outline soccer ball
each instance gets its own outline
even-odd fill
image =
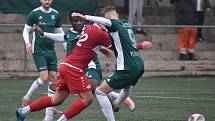
[[[205,119],[203,115],[199,114],[193,114],[189,117],[188,121],[205,121]]]

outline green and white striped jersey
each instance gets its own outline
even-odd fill
[[[130,25],[126,20],[121,20],[111,19],[111,26],[107,28],[112,38],[112,47],[113,47],[117,62],[116,63],[116,69],[119,70],[129,70],[141,68],[143,67],[143,61],[140,55],[139,51],[136,46],[136,42],[134,34]]]
[[[32,27],[34,23],[35,24],[39,25],[42,29],[43,31],[51,33],[54,33],[55,28],[60,28],[62,26],[61,23],[60,19],[59,12],[54,9],[50,8],[50,10],[49,11],[45,11],[42,7],[39,7],[35,9],[28,15],[27,20],[27,25]],[[52,40],[48,40],[47,38],[43,38],[38,35],[38,34],[34,32],[33,34],[33,38],[32,45],[33,53],[47,54],[52,53],[55,51],[54,41]]]

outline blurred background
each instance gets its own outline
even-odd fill
[[[145,72],[144,76],[189,76],[204,75],[215,76],[215,42],[214,38],[215,12],[214,8],[215,4],[215,0],[210,0],[211,7],[210,11],[205,14],[205,20],[204,25],[210,27],[203,28],[203,36],[207,39],[207,43],[196,43],[195,56],[198,60],[196,61],[178,61],[178,49],[177,45],[178,41],[177,27],[173,27],[176,25],[175,18],[175,6],[170,4],[170,0],[144,0],[142,19],[142,24],[141,26],[147,34],[136,33],[135,35],[138,42],[141,42],[147,40],[153,42],[154,48],[147,50],[141,50],[141,53],[145,61]],[[37,76],[35,65],[30,54],[26,54],[22,36],[22,32],[26,18],[26,15],[32,10],[40,5],[39,0],[1,0],[0,3],[0,69],[0,78],[8,78],[12,77],[16,78],[23,77],[32,77]],[[54,0],[53,7],[59,11],[64,25],[65,25],[64,30],[70,27],[69,22],[68,13],[73,10],[80,9],[84,10],[85,14],[93,15],[93,14],[97,8],[104,7],[108,5],[116,6],[121,18],[128,19],[129,9],[129,0],[64,0]],[[100,55],[99,57],[101,61],[104,76],[113,70],[115,64],[113,59],[108,59]],[[56,46],[60,62],[64,56],[63,48],[57,42]]]

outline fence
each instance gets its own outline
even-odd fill
[[[187,26],[183,25],[144,25],[138,26],[134,25],[134,27],[138,27],[149,28],[156,28],[154,29],[159,28],[171,28],[175,29],[173,28],[189,27],[193,27],[202,28],[211,29],[215,28],[215,26],[214,25],[210,25],[196,26],[197,25],[193,26],[189,25],[190,26],[185,25]],[[24,26],[24,24],[0,24],[0,28],[17,28],[22,29]],[[24,76],[26,74],[28,70],[27,69],[27,51],[26,53],[25,48],[23,48],[24,56],[23,58],[24,60],[23,68],[24,72]],[[67,29],[68,28],[72,26],[70,25],[63,25],[63,27]],[[23,43],[24,45],[24,40]]]

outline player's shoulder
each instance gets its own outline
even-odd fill
[[[51,11],[57,14],[59,14],[59,13],[56,9],[52,8],[51,7]]]
[[[85,26],[84,31],[87,32],[93,32],[97,31],[97,28],[92,24],[87,24],[89,25]]]
[[[112,19],[112,27],[117,29],[118,27],[118,29],[122,27],[125,28],[132,28],[128,21],[124,19]]]
[[[128,21],[124,19],[110,19],[112,24],[119,24],[126,23]]]
[[[69,28],[66,32],[64,36],[64,38],[67,38],[64,40],[68,40],[68,39],[72,40],[77,39],[80,35],[81,33],[76,31],[72,28]]]
[[[40,7],[38,7],[34,9],[28,14],[31,16],[38,13],[40,11]]]
[[[38,7],[34,9],[31,11],[34,12],[40,11],[40,7]]]
[[[38,7],[34,9],[27,15],[30,17],[32,17],[38,14],[40,10],[40,7]]]

